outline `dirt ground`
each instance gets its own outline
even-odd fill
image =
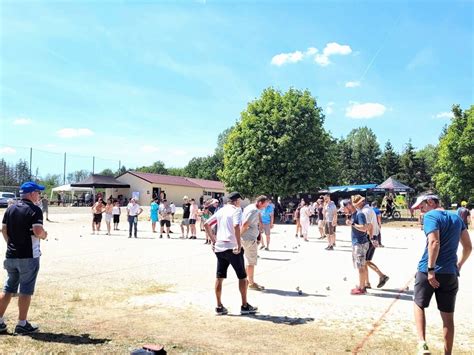
[[[103,230],[99,235],[91,235],[91,217],[89,208],[50,208],[50,222],[45,223],[50,238],[42,243],[41,268],[29,317],[32,322],[40,325],[41,333],[23,337],[8,335],[0,336],[0,353],[127,353],[148,343],[163,344],[169,353],[342,353],[347,352],[370,353],[413,353],[416,346],[412,308],[413,277],[425,244],[425,237],[419,228],[383,226],[383,247],[376,251],[374,261],[390,279],[383,289],[374,288],[379,278],[370,273],[373,289],[365,296],[351,296],[349,292],[356,282],[356,273],[352,266],[349,227],[337,227],[337,244],[335,252],[326,251],[315,226],[311,226],[309,243],[294,237],[294,225],[277,225],[273,230],[270,251],[262,251],[256,269],[256,281],[266,286],[265,292],[249,291],[249,302],[260,309],[256,316],[239,316],[240,298],[235,274],[231,269],[223,289],[223,303],[230,311],[229,316],[214,316],[215,299],[213,290],[216,260],[202,233],[194,240],[179,239],[179,225],[174,222],[172,239],[158,239],[159,234],[151,234],[151,225],[144,216],[139,223],[139,239],[129,239],[123,214],[120,229],[108,237]],[[461,274],[455,320],[456,324],[455,353],[473,353],[473,262],[469,259]],[[434,299],[427,313],[429,346],[436,354],[442,351],[442,328]],[[9,331],[14,327],[17,315],[16,306],[13,301],[6,315]],[[4,255],[5,243],[0,243],[0,253]]]

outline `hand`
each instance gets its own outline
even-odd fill
[[[459,275],[462,265],[461,263],[460,263],[457,264],[458,273]]]
[[[273,222],[270,226],[270,229],[273,229],[274,225]]]
[[[371,240],[372,245],[376,248],[379,247],[379,244],[377,240]]]
[[[349,226],[352,225],[352,221],[348,219],[347,219],[345,223],[347,223],[345,224]]]
[[[240,254],[242,246],[241,248],[241,245],[236,246],[238,247],[233,248],[233,253],[237,255]]]
[[[337,226],[337,222],[334,222],[333,220],[332,225],[333,227]]]
[[[441,285],[440,284],[436,278],[434,271],[430,271],[429,273],[428,271],[428,281],[431,286],[436,289],[437,288]]]

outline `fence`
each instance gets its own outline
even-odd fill
[[[55,175],[59,183],[65,184],[79,181],[85,178],[91,173],[99,173],[109,168],[114,173],[120,171],[123,166],[122,161],[94,156],[85,156],[63,152],[57,152],[47,151],[31,147],[9,146],[0,145],[0,157],[4,166],[0,166],[0,185],[10,185],[7,174],[13,169],[16,176],[21,177],[20,181],[26,178],[44,178],[49,175]],[[26,164],[19,164],[21,159]]]

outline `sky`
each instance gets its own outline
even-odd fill
[[[38,169],[40,174],[63,172],[64,152],[67,156],[67,170],[92,169],[92,155],[96,172],[104,168],[116,169],[120,163],[128,168],[145,165],[161,159],[167,167],[183,167],[192,157],[210,155],[215,148],[218,134],[235,123],[249,102],[258,98],[265,88],[272,87],[284,91],[291,87],[310,91],[325,114],[325,127],[335,138],[344,137],[354,128],[366,126],[374,130],[382,149],[388,139],[399,152],[410,139],[417,149],[437,142],[443,126],[449,123],[453,103],[467,109],[473,102],[473,1],[258,1],[202,1],[0,1],[0,156],[10,162],[29,158],[29,147],[33,147],[33,169]]]

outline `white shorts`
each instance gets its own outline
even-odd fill
[[[242,246],[244,250],[244,254],[246,261],[247,265],[253,266],[257,265],[258,247],[258,243],[255,239],[255,241],[250,241],[242,240]]]
[[[110,214],[106,213],[105,216],[105,221],[107,222],[111,222],[112,218],[112,214]]]

